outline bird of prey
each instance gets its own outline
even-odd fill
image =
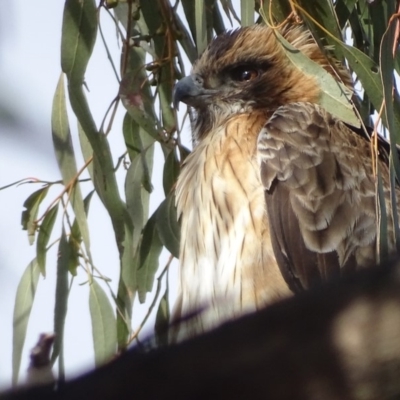
[[[178,81],[174,95],[175,106],[183,101],[193,109],[192,131],[195,147],[185,161],[176,186],[176,204],[181,223],[180,272],[180,297],[176,314],[183,316],[207,308],[191,320],[185,335],[194,335],[210,329],[224,321],[257,309],[290,295],[352,271],[377,263],[377,218],[376,185],[369,141],[361,134],[330,114],[318,104],[321,88],[313,76],[308,75],[289,61],[271,27],[257,25],[226,32],[216,37],[194,65],[191,75]],[[281,32],[287,41],[337,78],[337,74],[308,31],[300,27],[290,27]],[[382,150],[378,161],[383,183],[389,228],[393,222],[390,202],[388,165]],[[339,76],[346,85],[352,84],[348,72],[339,67]],[[393,229],[388,230],[390,251],[394,249]]]

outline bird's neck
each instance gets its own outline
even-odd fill
[[[258,133],[265,122],[265,117],[258,115],[242,115],[228,121],[226,125],[220,127],[207,135],[187,158],[177,184],[177,208],[182,220],[180,257],[181,271],[182,313],[188,313],[212,305],[211,313],[201,321],[203,329],[207,330],[222,321],[256,309],[287,294],[287,287],[278,269],[272,250],[266,215],[264,196],[256,153]]]

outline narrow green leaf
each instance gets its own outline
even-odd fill
[[[155,142],[155,139],[148,134],[145,130],[141,128],[139,124],[135,121],[131,115],[127,112],[124,117],[123,124],[123,133],[128,153],[131,161],[133,159],[141,152],[146,148]]]
[[[213,28],[215,32],[216,36],[226,31],[226,29],[222,15],[218,6],[218,4],[216,0],[214,0],[213,3],[212,8],[212,12]],[[254,14],[254,7],[253,9],[253,16]],[[212,39],[211,37],[209,41]]]
[[[368,4],[365,2],[357,2],[357,7],[353,11],[349,19],[350,27],[352,31],[352,35],[354,39],[354,46],[367,55],[373,59],[375,52],[374,46],[373,31],[373,26],[371,22],[370,11]],[[375,62],[378,62],[377,58]]]
[[[38,216],[39,207],[41,203],[44,199],[48,192],[49,186],[40,189],[31,194],[25,201],[23,205],[26,209],[22,213],[21,219],[22,229],[28,231],[28,236],[29,244],[31,245],[34,243],[36,230],[37,230],[37,225],[36,221]]]
[[[205,13],[204,0],[195,0],[195,15],[196,37],[196,41],[197,51],[198,55],[202,54],[205,49],[206,49],[207,45],[207,30]]]
[[[398,50],[397,49],[394,61],[395,63],[395,67],[397,74],[399,74],[400,76],[400,51]],[[16,183],[18,183],[17,181]]]
[[[176,23],[179,31],[179,35],[178,39],[190,62],[191,63],[193,64],[197,58],[197,54],[196,47],[194,43],[192,38],[193,38],[180,18],[178,14],[177,13],[175,17],[176,19]]]
[[[396,174],[394,170],[392,158],[391,156],[390,163],[390,196],[391,212],[393,221],[393,225],[394,237],[397,253],[400,254],[400,233],[399,218],[397,210],[398,201],[396,193],[397,183],[396,178]]]
[[[166,159],[164,164],[163,179],[163,186],[166,197],[170,192],[174,185],[176,181],[180,171],[180,164],[177,158],[175,149],[172,149],[168,155]]]
[[[69,94],[71,105],[93,150],[93,174],[95,189],[106,208],[111,218],[116,239],[119,249],[124,239],[124,221],[127,216],[127,212],[124,204],[121,200],[116,179],[112,157],[109,144],[106,136],[98,132],[81,86],[69,86]]]
[[[153,167],[154,151],[154,147],[155,139],[146,132],[143,128],[139,126],[129,113],[126,113],[123,123],[123,131],[125,142],[131,161],[139,154],[141,154],[141,161],[143,165],[143,171],[142,184],[148,193],[151,193],[153,189],[151,181],[151,175]],[[147,209],[147,208],[144,204],[144,208]],[[146,217],[147,213],[145,213]]]
[[[320,105],[333,115],[342,120],[356,127],[360,127],[360,123],[349,100],[351,96],[350,92],[344,85],[337,82],[334,77],[323,68],[294,47],[289,43],[277,32],[276,32],[278,39],[281,43],[286,55],[295,67],[307,74],[315,77],[321,88],[321,92],[319,102]]]
[[[124,106],[127,110],[134,121],[156,140],[160,140],[161,138],[154,115],[146,110],[152,107],[153,100],[148,97],[142,89],[142,84],[148,80],[147,76],[141,76],[136,70],[125,74],[121,82],[119,95]]]
[[[78,134],[82,153],[85,163],[89,163],[87,167],[87,170],[92,181],[94,182],[93,162],[89,162],[93,157],[93,149],[81,125],[78,120]]]
[[[96,280],[93,280],[90,286],[89,305],[92,324],[92,332],[96,366],[100,365],[111,358],[116,352],[117,339],[116,334],[116,322],[113,310],[109,300],[106,294]]]
[[[50,209],[47,213],[39,229],[36,251],[37,253],[37,262],[39,266],[41,272],[43,276],[46,276],[46,263],[47,245],[49,241],[56,218],[58,210],[58,203]]]
[[[126,285],[123,278],[121,277],[118,288],[117,301],[117,319],[116,323],[117,331],[117,337],[118,351],[122,351],[126,349],[129,335],[131,327],[131,306],[129,309],[128,307],[131,303],[131,297],[128,292]]]
[[[139,301],[144,304],[146,298],[146,294],[152,290],[155,275],[159,266],[159,259],[163,246],[158,234],[156,226],[157,218],[157,210],[148,221],[144,229],[140,250],[140,265],[137,274],[137,282]]]
[[[379,263],[382,263],[388,260],[388,256],[389,252],[388,247],[388,223],[386,205],[381,172],[378,165],[377,180],[377,190],[378,212],[378,239],[377,237],[379,254],[378,252]]]
[[[68,78],[68,91],[71,106],[93,150],[93,175],[95,187],[112,220],[117,243],[119,247],[124,239],[124,219],[126,215],[126,210],[120,198],[114,170],[113,162],[107,138],[102,134],[98,132],[83,90],[84,75],[96,38],[98,18],[94,0],[66,0],[63,18],[61,55],[62,67]]]
[[[238,16],[237,15],[232,3],[232,0],[220,0],[220,2],[225,13],[232,27],[232,21],[231,14],[235,20],[240,24],[241,22]]]
[[[115,19],[121,23],[125,30],[127,30],[128,26],[128,15],[129,7],[126,1],[123,0],[122,2],[120,1],[117,7],[114,8]],[[134,20],[138,20],[140,16],[140,3],[138,2],[131,2],[131,7],[132,11],[131,18]]]
[[[144,225],[144,219],[142,201],[142,194],[141,190],[142,188],[143,170],[142,155],[139,154],[133,159],[126,175],[125,185],[125,189],[127,209],[133,223],[133,249],[136,250],[141,236],[142,229]]]
[[[241,8],[241,26],[249,26],[254,24],[254,19],[255,1],[253,0],[241,0],[240,4]]]
[[[171,55],[176,53],[175,37],[171,34],[177,30],[173,23],[174,19],[172,15],[175,12],[169,4],[161,3],[157,0],[148,0],[141,3],[141,11],[149,33],[153,39],[155,55],[152,55],[156,62],[157,67],[153,72],[156,79],[159,103],[161,111],[161,119],[164,132],[168,134],[174,131],[176,123],[175,118],[175,113],[172,107],[172,91],[175,83],[177,67],[175,57]],[[150,94],[142,93],[142,96],[150,98]]]
[[[168,297],[168,287],[167,287],[164,294],[161,299],[159,305],[156,316],[155,327],[155,333],[156,339],[158,346],[165,346],[169,344],[168,335],[168,330],[170,318],[170,311]]]
[[[179,149],[180,163],[182,164],[183,162],[186,158],[191,152],[189,149],[184,146],[180,145],[179,144]]]
[[[332,0],[318,0],[318,6],[315,2],[304,0],[298,0],[298,3],[305,12],[300,9],[298,10],[303,19],[312,33],[314,38],[318,43],[321,48],[327,44],[331,45],[337,59],[344,62],[341,47],[335,46],[337,40],[342,41],[342,35],[336,13],[335,12]],[[329,33],[328,35],[319,25],[322,25]]]
[[[391,15],[395,12],[394,8],[395,2],[375,2],[373,8],[368,7],[368,20],[370,31],[372,30],[372,50],[370,54],[372,55],[375,62],[380,62],[380,57],[381,47],[383,39],[385,32],[387,37],[388,22]]]
[[[261,3],[263,7],[259,10],[260,14],[264,20],[269,22],[270,24],[277,22],[279,23],[284,21],[289,15],[292,11],[289,1],[280,0],[279,2],[274,0],[265,0]],[[270,8],[272,12],[272,22],[270,16]]]
[[[176,209],[175,204],[175,197],[172,193],[166,197],[166,198],[161,204],[157,212],[157,230],[162,243],[176,258],[179,258],[180,228],[180,226],[178,222]]]
[[[96,38],[98,19],[95,0],[66,0],[64,8],[62,28],[61,55],[61,64],[63,72],[66,74],[70,83],[81,84],[84,82],[84,76],[88,62],[92,52]]]
[[[218,25],[219,21],[215,19],[216,15],[215,13],[216,1],[218,0],[205,0],[204,3],[205,20],[206,32],[206,44],[210,43],[212,39],[214,36],[214,32],[215,26],[218,30],[220,28],[216,25]]]
[[[55,339],[51,359],[53,363],[60,354],[59,363],[59,371],[64,371],[63,359],[62,352],[63,354],[64,336],[64,328],[67,310],[69,290],[68,283],[68,269],[70,257],[70,247],[63,227],[58,249],[57,270],[57,275],[55,297],[54,322],[54,327]]]
[[[21,362],[21,358],[26,336],[27,327],[39,279],[40,271],[36,258],[34,258],[27,267],[22,276],[17,289],[15,300],[13,318],[13,341],[12,364],[12,380],[13,386],[17,384]]]
[[[132,226],[129,224],[125,224],[125,238],[123,244],[123,248],[121,266],[121,275],[120,279],[123,283],[124,287],[123,297],[123,305],[130,319],[132,306],[136,292],[137,286],[136,272],[138,267],[138,256],[133,246],[133,235]]]
[[[69,247],[69,260],[68,269],[70,273],[74,276],[76,276],[76,270],[79,264],[80,249],[80,245],[82,240],[80,229],[76,217],[73,223],[68,241]],[[94,190],[88,194],[84,200],[84,206],[86,217],[87,217],[89,209],[90,202],[93,195],[94,194]]]
[[[181,0],[181,3],[184,11],[185,17],[185,21],[188,25],[190,30],[192,39],[196,42],[196,30],[195,9],[195,2],[192,0]],[[197,59],[198,55],[197,50],[196,51],[196,55],[195,59]]]
[[[390,138],[391,158],[397,178],[400,182],[400,165],[396,143],[399,139],[400,135],[398,131],[396,135],[395,113],[393,93],[394,85],[394,77],[393,73],[394,69],[394,65],[393,50],[395,38],[395,31],[397,22],[395,19],[388,27],[383,36],[380,51],[380,67],[383,91],[385,102],[385,111],[387,126],[389,130]],[[399,121],[400,119],[400,115],[397,115]]]
[[[54,148],[59,167],[64,179],[64,183],[68,183],[77,175],[77,170],[73,147],[67,113],[63,73],[61,73],[56,89],[53,100],[52,111],[52,136]]]
[[[337,0],[335,6],[335,13],[336,13],[340,29],[343,29],[354,9],[356,2],[356,0]]]
[[[385,102],[385,112],[387,123],[389,129],[391,154],[390,152],[390,182],[391,208],[393,220],[394,237],[397,249],[400,249],[400,235],[397,210],[396,187],[396,176],[398,182],[400,179],[400,165],[396,141],[398,140],[399,134],[396,135],[395,116],[395,110],[393,105],[394,79],[393,70],[394,72],[394,62],[393,51],[395,39],[395,33],[397,21],[395,19],[387,28],[383,35],[379,54],[381,75]]]
[[[52,118],[52,133],[53,143],[58,163],[65,187],[69,185],[77,178],[77,168],[69,125],[65,98],[65,94],[63,74],[61,74],[56,90],[53,101]],[[89,230],[80,187],[79,183],[76,181],[70,191],[70,201],[76,217],[89,259],[91,259],[90,248]]]
[[[379,71],[379,66],[369,57],[358,49],[344,44],[345,43],[338,42],[343,48],[343,52],[351,68],[356,74],[373,105],[376,110],[380,110],[383,99],[383,89]],[[396,136],[396,142],[400,144],[400,110],[398,104],[394,104],[395,109],[394,120],[395,128],[393,132]],[[384,116],[383,121],[386,127],[387,125],[386,116]]]

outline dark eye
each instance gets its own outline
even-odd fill
[[[256,69],[246,66],[240,66],[242,67],[237,67],[231,70],[231,76],[233,80],[241,82],[250,81],[258,77],[259,73],[260,72]]]

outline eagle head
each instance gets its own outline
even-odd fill
[[[193,129],[195,139],[200,140],[217,125],[224,123],[228,118],[239,113],[260,112],[270,116],[280,106],[295,102],[306,102],[317,103],[320,89],[314,78],[306,74],[288,59],[273,30],[264,25],[254,25],[226,32],[214,38],[202,55],[194,64],[191,75],[181,79],[175,87],[174,96],[174,104],[176,108],[181,101],[194,108]],[[284,27],[280,32],[289,43],[333,74],[331,65],[311,36],[310,32],[299,26],[294,27]]]

